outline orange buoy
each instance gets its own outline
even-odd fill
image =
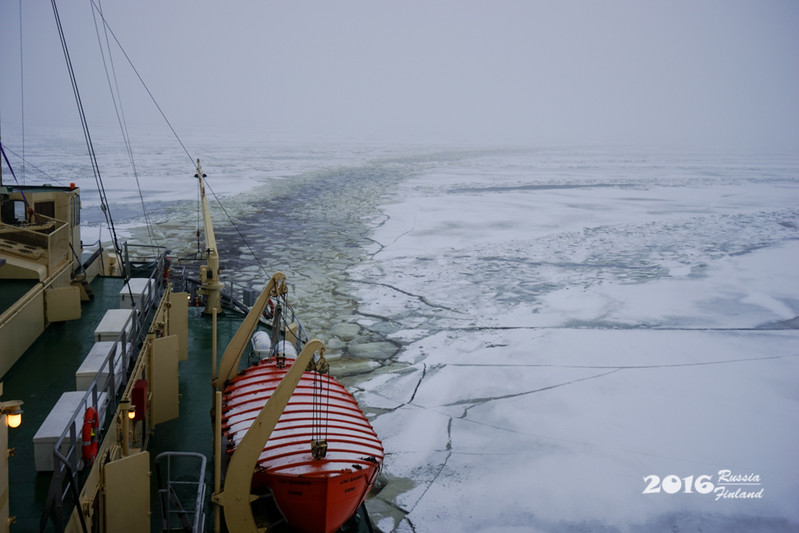
[[[99,426],[99,419],[96,410],[92,407],[88,407],[84,416],[84,421],[82,429],[82,459],[90,465],[92,465],[96,456],[98,448],[98,444],[95,438],[95,431]]]

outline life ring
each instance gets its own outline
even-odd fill
[[[92,465],[97,454],[98,444],[95,438],[95,430],[99,428],[99,421],[96,410],[92,407],[88,407],[84,416],[84,421],[82,429],[82,457],[84,461],[90,465]]]

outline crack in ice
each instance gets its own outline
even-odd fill
[[[782,358],[799,357],[799,354],[781,354],[781,355],[739,358],[735,359],[698,362],[672,363],[641,365],[575,365],[553,364],[538,363],[506,364],[501,363],[488,365],[476,363],[451,363],[445,366],[462,367],[507,367],[514,368],[518,367],[541,368],[559,368],[582,369],[612,369],[623,370],[646,369],[700,366],[718,365],[745,362],[773,360]]]
[[[352,280],[353,283],[360,283],[368,285],[381,286],[395,291],[410,297],[414,298],[432,308],[437,308],[460,314],[466,314],[461,311],[442,305],[431,302],[425,296],[412,293],[386,283],[366,280]]]
[[[469,409],[489,402],[519,397],[554,389],[589,380],[595,379],[609,375],[624,369],[623,368],[616,367],[607,372],[603,372],[598,374],[577,379],[532,390],[492,397],[476,398],[472,398],[444,404],[446,406],[451,406],[469,404],[474,404],[464,409],[464,414],[459,418],[466,418]]]
[[[416,394],[424,379],[426,375],[427,365],[423,363],[422,375],[419,379],[415,388],[410,398],[406,404],[404,405],[410,404],[414,401]]]
[[[448,453],[440,465],[432,479],[427,484],[424,490],[417,500],[410,509],[409,513],[413,511],[418,504],[425,498],[425,496],[430,489],[436,482],[443,471],[446,467],[448,462],[452,455],[452,438],[451,434],[452,424],[452,417],[450,417],[448,422],[447,431],[448,440],[445,449]]]

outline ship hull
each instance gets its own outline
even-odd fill
[[[253,477],[253,487],[267,487],[272,491],[279,508],[289,524],[296,530],[305,533],[325,532],[332,533],[353,516],[356,510],[371,487],[377,471],[376,466],[357,472],[345,472],[335,475],[313,478],[299,476],[264,473]]]

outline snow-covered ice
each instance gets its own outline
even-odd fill
[[[399,197],[381,207],[386,219],[372,234],[380,246],[371,258],[348,272],[361,283],[359,311],[393,322],[404,345],[398,358],[408,366],[361,384],[360,401],[378,412],[373,422],[387,449],[385,470],[389,479],[415,481],[404,490],[387,490],[372,502],[372,513],[383,531],[793,531],[799,528],[797,439],[799,358],[798,341],[799,186],[795,161],[693,155],[659,154],[632,161],[604,153],[517,153],[485,154],[466,161],[443,163],[404,181]],[[752,498],[721,498],[720,470],[758,478],[759,485],[740,485]],[[707,474],[715,489],[708,494],[697,493],[696,479]],[[647,476],[659,476],[658,493],[645,493]]]

